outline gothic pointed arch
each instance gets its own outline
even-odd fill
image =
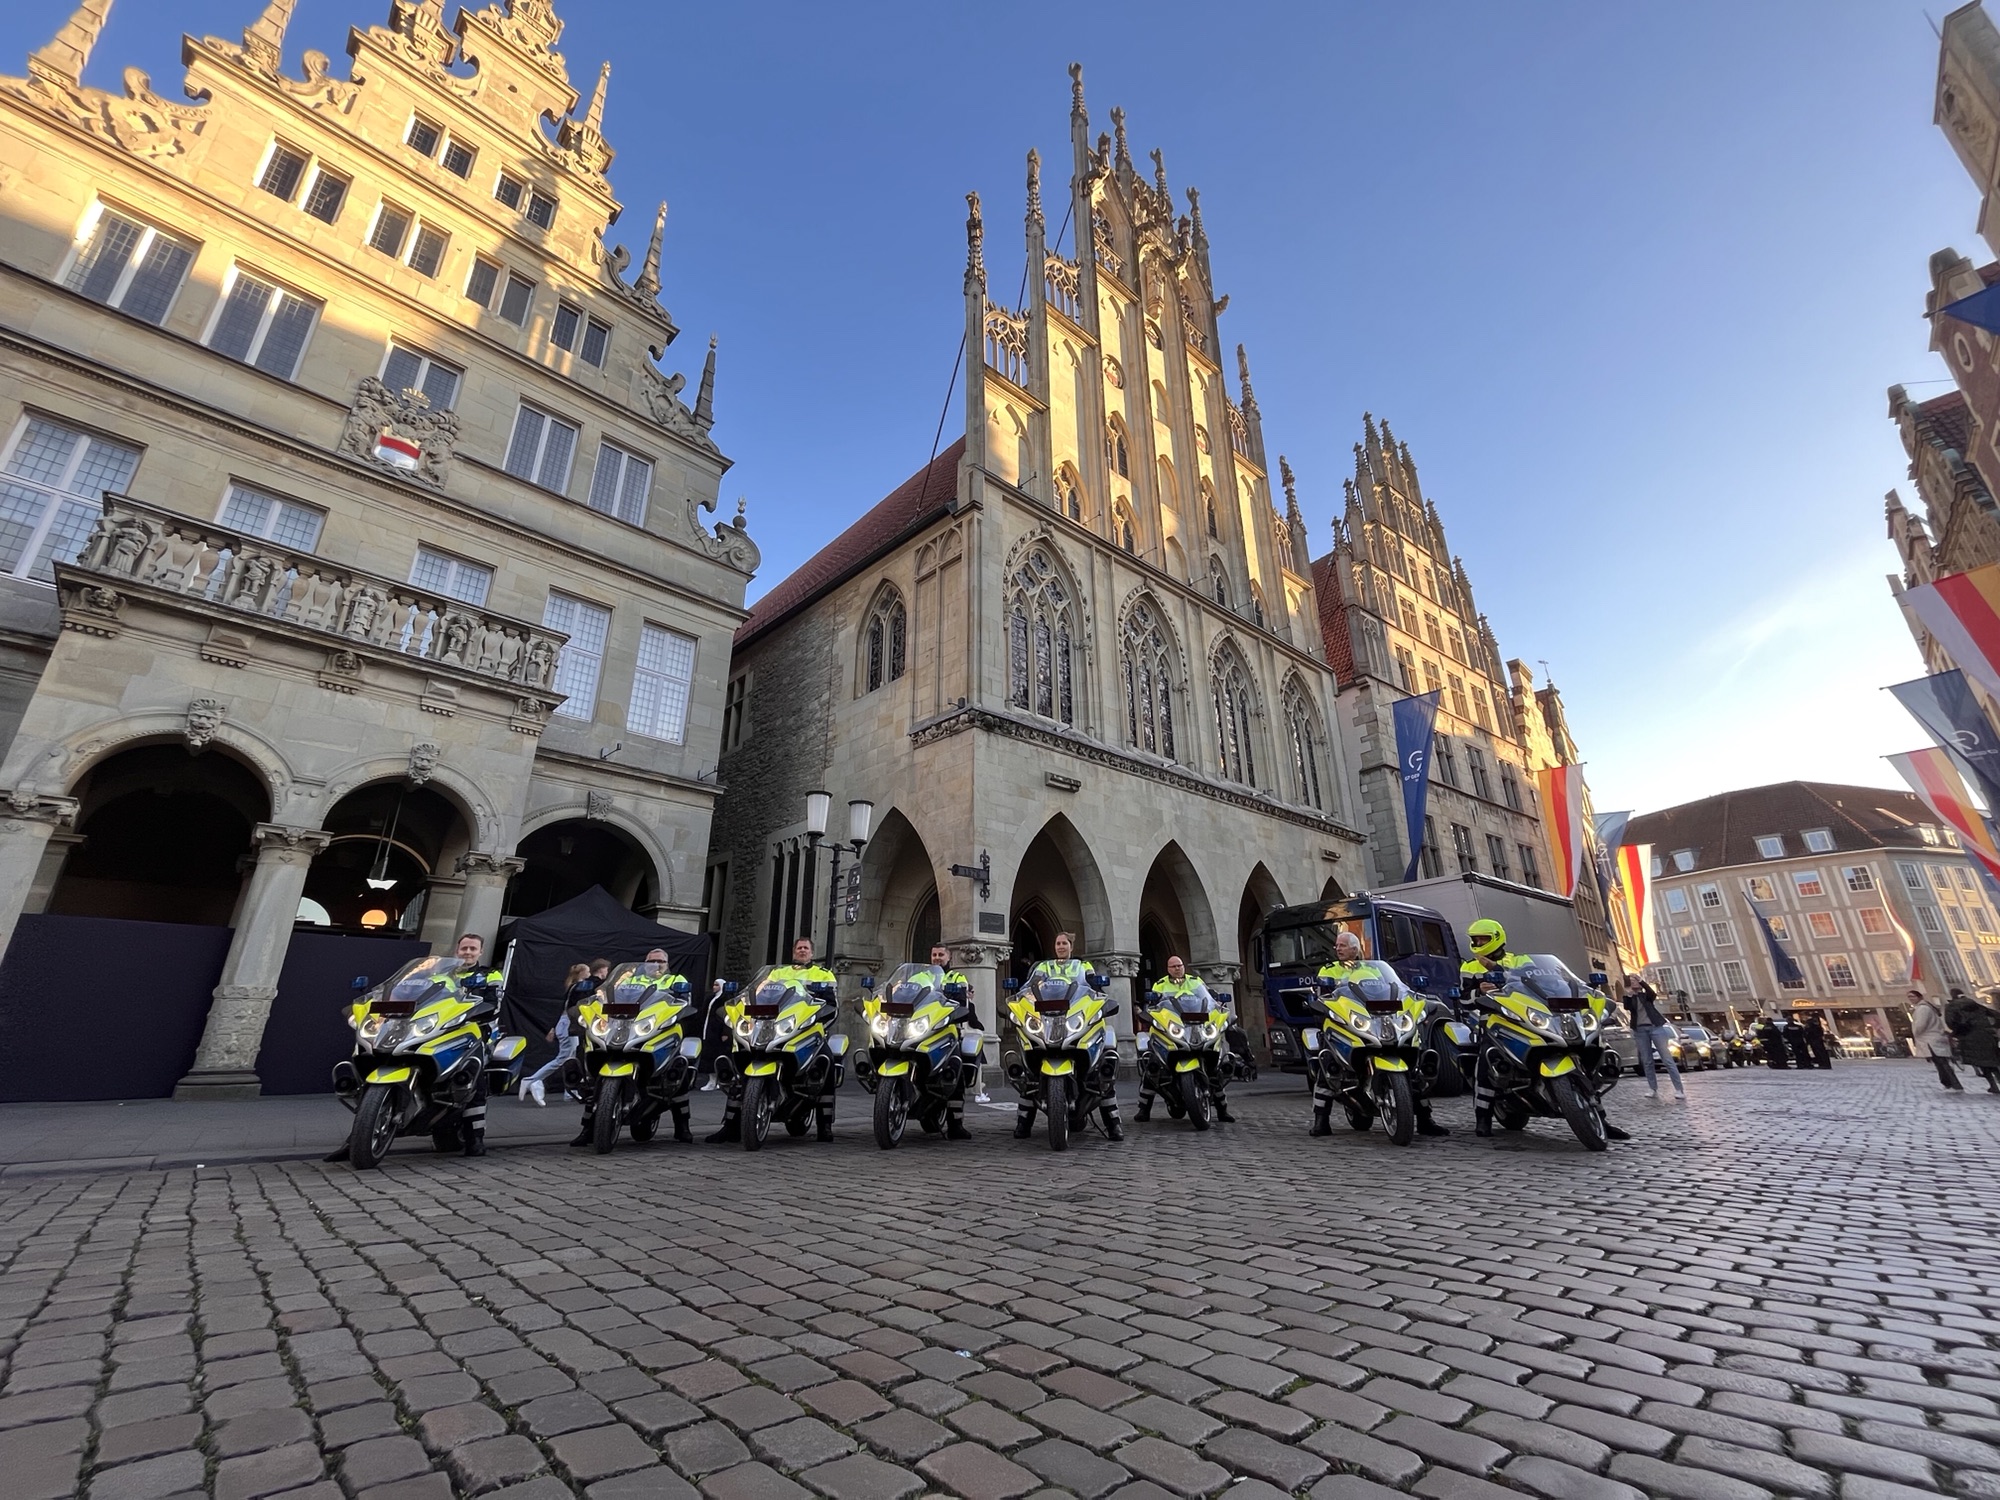
[[[1253,579],[1250,586],[1252,620],[1260,627],[1269,628],[1269,617],[1264,594],[1260,584]]]
[[[1119,690],[1126,744],[1169,761],[1180,758],[1187,703],[1185,661],[1165,611],[1151,592],[1140,589],[1129,598],[1121,614],[1119,638]]]
[[[908,611],[900,590],[885,581],[876,591],[865,614],[859,640],[859,659],[857,663],[857,696],[863,696],[904,677],[908,653]]]
[[[1083,523],[1087,514],[1082,483],[1074,466],[1067,461],[1058,466],[1054,486],[1054,501],[1056,510],[1074,522]]]
[[[1200,494],[1206,532],[1211,539],[1219,539],[1220,534],[1218,510],[1214,485],[1207,476],[1203,476],[1200,482]]]
[[[1225,569],[1220,557],[1212,554],[1209,559],[1209,568],[1208,591],[1216,604],[1224,608],[1231,608],[1230,590]]]
[[[1009,565],[1005,599],[1008,651],[1008,701],[1014,708],[1067,725],[1074,725],[1084,619],[1076,577],[1050,538],[1036,534],[1018,546]]]
[[[1132,446],[1129,431],[1122,416],[1114,412],[1106,421],[1106,451],[1107,467],[1110,473],[1121,478],[1130,479]]]
[[[1325,731],[1312,698],[1298,674],[1294,672],[1288,675],[1280,695],[1286,751],[1290,761],[1295,802],[1323,811],[1327,810],[1326,791],[1330,784],[1326,759],[1328,744]]]
[[[1258,786],[1257,725],[1261,717],[1249,668],[1234,640],[1225,636],[1211,655],[1210,667],[1218,769],[1225,778],[1249,786]]]
[[[1127,500],[1120,498],[1114,503],[1112,511],[1112,542],[1129,555],[1136,556],[1138,552],[1138,534],[1136,521],[1132,508]]]

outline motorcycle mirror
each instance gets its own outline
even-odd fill
[[[1412,980],[1413,987],[1420,991],[1428,991],[1430,982],[1429,976],[1419,972]]]
[[[1604,988],[1609,984],[1608,974],[1602,971],[1593,971],[1589,976],[1588,983],[1595,988]]]
[[[357,993],[368,989],[370,984],[369,976],[363,975],[356,975],[351,982],[351,989]]]
[[[1115,1017],[1120,1014],[1121,1008],[1119,1002],[1113,1001],[1104,1006],[1103,1015],[1107,1018]]]

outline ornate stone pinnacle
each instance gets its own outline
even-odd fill
[[[1236,347],[1239,381],[1243,395],[1242,406],[1249,410],[1255,410],[1256,404],[1245,346],[1240,342]]]
[[[982,290],[986,287],[986,273],[983,261],[983,221],[979,194],[974,191],[966,194],[968,217],[966,224],[968,243],[968,259],[966,273],[966,286],[968,291],[976,287]]]
[[[668,209],[667,203],[663,200],[660,204],[651,240],[639,275],[634,282],[635,289],[650,296],[657,296],[660,289],[660,267],[664,230]]]
[[[1068,68],[1072,89],[1072,117],[1080,120],[1087,119],[1084,90],[1083,67],[1080,62],[1072,62]]]
[[[1125,116],[1122,107],[1114,106],[1110,112],[1114,128],[1115,142],[1115,165],[1130,169],[1131,163],[1125,125]]]
[[[1197,188],[1190,187],[1186,191],[1190,207],[1193,237],[1197,244],[1205,245],[1206,239],[1200,204],[1200,194]]]
[[[1041,170],[1041,161],[1037,150],[1031,147],[1027,155],[1027,220],[1030,228],[1038,230],[1044,227],[1040,180]]]
[[[1279,454],[1279,463],[1282,487],[1286,496],[1288,512],[1296,512],[1298,508],[1294,473],[1285,455]]]
[[[706,431],[712,428],[714,419],[713,400],[716,366],[717,338],[712,333],[692,415],[697,426]]]
[[[1155,168],[1155,186],[1164,201],[1170,204],[1171,198],[1166,171],[1164,166],[1163,153],[1160,149],[1156,148],[1149,153]]]
[[[258,20],[244,31],[243,55],[261,71],[274,76],[279,72],[285,34],[297,0],[269,0]]]
[[[599,77],[584,120],[585,128],[601,135],[603,115],[612,63],[607,59],[602,63]]]
[[[51,41],[31,55],[28,64],[30,75],[48,81],[78,85],[93,48],[107,21],[112,0],[85,0]]]

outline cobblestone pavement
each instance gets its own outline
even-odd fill
[[[1158,1118],[1115,1146],[1090,1133],[1063,1156],[1010,1138],[1004,1113],[979,1113],[970,1144],[917,1136],[893,1154],[873,1148],[856,1095],[834,1143],[778,1138],[765,1153],[664,1143],[603,1157],[532,1145],[473,1160],[399,1154],[374,1175],[301,1162],[33,1177],[0,1186],[0,1493],[6,1500],[302,1497],[411,1500],[500,1493],[510,1500],[905,1496],[1433,1496],[2000,1496],[2000,1283],[1993,1184],[2000,1097],[1943,1094],[1921,1063],[1862,1063],[1824,1074],[1731,1073],[1693,1080],[1690,1106],[1652,1105],[1628,1082],[1614,1098],[1636,1141],[1593,1158],[1545,1122],[1491,1143],[1472,1139],[1462,1101],[1440,1108],[1456,1134],[1399,1151],[1378,1134],[1308,1140],[1303,1094],[1261,1092],[1208,1136]]]

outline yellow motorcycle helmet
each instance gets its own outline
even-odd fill
[[[1492,919],[1478,919],[1469,924],[1467,932],[1473,954],[1483,959],[1504,948],[1507,935],[1503,925]]]

